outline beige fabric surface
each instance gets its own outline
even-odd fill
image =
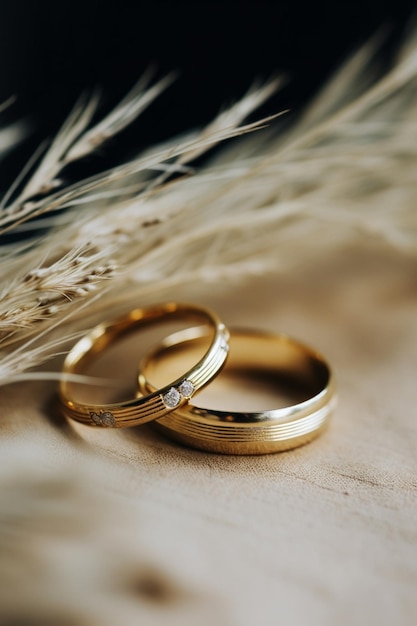
[[[413,625],[417,623],[417,309],[416,262],[394,252],[351,248],[328,260],[297,268],[291,273],[256,279],[223,291],[215,285],[189,298],[217,309],[227,323],[286,332],[322,350],[334,367],[339,387],[339,404],[328,430],[312,444],[287,453],[255,457],[229,457],[189,450],[162,438],[150,426],[116,431],[68,425],[53,409],[56,382],[32,382],[1,389],[0,460],[2,554],[0,594],[2,616],[27,615],[27,624],[226,624],[243,626],[288,624],[331,625]]]

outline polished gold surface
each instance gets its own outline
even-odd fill
[[[112,427],[126,427],[138,425],[163,416],[177,407],[184,405],[192,395],[209,382],[220,370],[227,356],[229,333],[217,315],[208,309],[185,304],[167,303],[144,309],[136,309],[120,319],[98,325],[75,345],[65,359],[60,387],[60,399],[63,412],[66,416],[91,426]],[[71,379],[73,374],[82,374],[89,363],[98,357],[108,347],[119,339],[143,327],[168,321],[166,320],[185,320],[204,324],[205,332],[209,333],[210,339],[203,356],[186,369],[184,374],[179,377],[178,373],[185,370],[177,370],[173,382],[169,382],[160,389],[155,389],[143,396],[116,403],[99,404],[79,401],[74,398]],[[166,404],[170,402],[178,402],[174,407]],[[186,388],[187,393],[179,393]]]
[[[322,432],[335,405],[335,385],[330,368],[323,357],[313,349],[284,335],[248,330],[233,330],[230,337],[230,351],[228,360],[222,372],[203,394],[211,393],[206,408],[191,402],[154,423],[157,428],[172,439],[199,449],[228,454],[261,454],[287,450],[307,443]],[[200,327],[176,333],[167,338],[140,363],[139,386],[143,392],[149,392],[181,364],[188,362],[207,340],[206,331]]]

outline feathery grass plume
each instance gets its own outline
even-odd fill
[[[63,186],[57,175],[71,160],[85,156],[88,146],[93,149],[112,133],[120,130],[155,97],[167,80],[145,91],[136,89],[113,112],[91,129],[81,134],[91,120],[96,101],[91,99],[83,109],[77,106],[27,183],[23,180],[33,166],[32,161],[3,199],[0,217],[0,233],[21,231],[30,225],[30,218],[54,211],[53,216],[36,221],[36,228],[48,226],[52,229],[47,236],[24,245],[11,245],[3,251],[2,262],[8,265],[8,278],[2,281],[0,299],[0,344],[4,357],[0,365],[4,381],[14,380],[27,366],[17,371],[17,363],[29,362],[28,356],[24,352],[19,360],[7,358],[5,350],[10,351],[24,340],[33,344],[42,321],[47,324],[52,318],[59,319],[59,314],[65,314],[76,299],[87,298],[104,280],[112,277],[116,270],[111,251],[120,256],[120,250],[137,239],[132,237],[132,229],[139,232],[139,238],[143,240],[148,228],[156,223],[153,213],[147,214],[147,210],[137,210],[140,202],[173,183],[166,184],[166,179],[174,173],[187,174],[186,162],[224,139],[250,131],[261,123],[239,126],[243,117],[270,95],[276,83],[272,82],[256,91],[249,92],[246,98],[221,116],[211,130],[190,134],[184,141],[172,143],[148,152],[135,160],[74,184]],[[106,227],[101,221],[101,215],[114,212],[115,222]],[[39,348],[39,360],[48,355],[48,350]],[[37,351],[31,348],[31,366]],[[61,215],[55,211],[66,208],[67,212]],[[13,363],[8,376],[6,365]],[[117,223],[118,215],[123,215],[121,223]],[[33,201],[29,199],[35,196],[41,197]],[[132,220],[127,222],[130,213]]]
[[[277,268],[289,271],[292,264],[326,254],[350,239],[365,243],[369,239],[394,246],[402,253],[416,254],[417,226],[415,209],[417,150],[417,43],[413,34],[400,51],[387,72],[381,76],[370,70],[375,44],[364,47],[344,66],[298,122],[280,131],[272,124],[261,132],[246,134],[266,123],[241,124],[279,85],[278,79],[255,88],[203,130],[149,149],[132,161],[67,186],[59,177],[67,162],[80,158],[129,123],[167,85],[168,79],[146,89],[148,77],[105,119],[90,127],[97,103],[96,97],[78,105],[36,168],[33,162],[3,199],[0,230],[19,232],[36,215],[49,228],[48,235],[25,246],[13,244],[0,260],[9,270],[2,273],[0,309],[2,383],[9,382],[46,358],[52,349],[45,336],[55,345],[81,324],[76,299],[83,298],[82,323],[109,316],[116,310],[174,294],[178,300],[187,285],[236,278]],[[241,136],[215,153],[196,173],[190,168],[191,161],[220,141]],[[15,349],[20,351],[19,364],[7,370],[7,360]],[[36,334],[42,329],[43,344],[36,345]],[[29,342],[31,359],[25,357],[25,342]]]
[[[56,314],[64,307],[66,303],[85,296],[96,289],[98,283],[105,278],[109,278],[115,268],[106,260],[100,265],[103,255],[99,252],[94,250],[93,246],[86,244],[85,246],[72,250],[50,263],[46,263],[27,272],[23,275],[16,278],[5,287],[0,295],[0,345],[9,342],[20,329],[30,328],[34,323]]]

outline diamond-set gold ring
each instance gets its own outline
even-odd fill
[[[135,309],[127,315],[116,320],[98,325],[75,345],[65,359],[59,391],[61,407],[65,416],[91,426],[117,428],[135,426],[160,418],[183,405],[200,389],[214,378],[224,364],[228,351],[228,331],[216,313],[206,308],[185,304],[170,302],[152,307]],[[108,347],[119,339],[141,328],[167,321],[185,320],[204,325],[211,335],[209,345],[202,358],[182,375],[160,389],[119,403],[103,404],[87,403],[78,401],[74,398],[73,377],[83,373],[86,366]]]

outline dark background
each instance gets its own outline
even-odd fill
[[[391,50],[409,23],[415,2],[387,2],[368,0],[357,2],[213,2],[37,2],[0,0],[0,60],[1,66],[0,97],[2,101],[14,93],[18,101],[3,115],[6,119],[29,118],[33,129],[30,138],[2,167],[2,187],[11,178],[41,139],[55,132],[83,89],[98,85],[103,88],[103,113],[121,98],[150,64],[156,63],[158,78],[173,69],[179,70],[179,78],[134,126],[108,147],[98,158],[111,160],[189,128],[206,123],[226,104],[240,97],[256,78],[265,78],[282,71],[290,78],[285,89],[268,103],[260,113],[269,114],[290,107],[293,116],[347,56],[379,29],[387,27],[389,34],[381,62],[387,61]]]

